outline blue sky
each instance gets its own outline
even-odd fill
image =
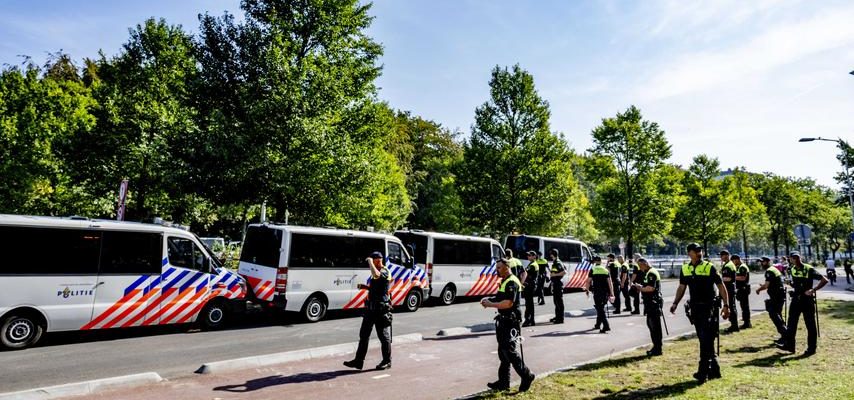
[[[848,74],[854,67],[854,3],[848,1],[765,0],[700,2],[657,0],[640,2],[618,1],[423,1],[379,0],[371,11],[376,18],[369,33],[385,47],[383,76],[379,79],[380,97],[396,108],[405,109],[468,134],[475,107],[487,100],[489,71],[496,65],[520,64],[533,74],[541,95],[552,105],[551,129],[564,133],[577,151],[591,147],[590,131],[603,119],[634,104],[664,128],[673,147],[672,163],[687,165],[695,154],[706,153],[719,157],[723,167],[745,166],[751,171],[769,171],[788,176],[811,176],[823,184],[835,186],[832,177],[840,169],[831,143],[797,143],[798,137],[819,135],[854,140],[854,76]],[[47,52],[62,49],[77,59],[96,55],[100,48],[108,55],[115,54],[128,36],[127,29],[150,16],[162,17],[194,33],[197,29],[196,15],[202,11],[240,13],[238,0],[178,1],[150,0],[141,2],[4,0],[0,5],[0,63],[20,64],[19,54],[28,54],[41,63]]]

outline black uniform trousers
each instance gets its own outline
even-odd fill
[[[538,275],[536,282],[537,286],[536,287],[536,295],[540,303],[544,302],[545,294],[545,287],[546,279],[545,274],[542,270]]]
[[[661,352],[663,347],[662,340],[662,327],[661,322],[662,312],[657,303],[644,303],[644,313],[646,316],[646,323],[650,333],[650,335],[653,345],[652,352]]]
[[[801,315],[803,315],[804,322],[806,326],[808,335],[808,350],[816,350],[817,344],[816,308],[814,298],[806,296],[795,296],[791,301],[788,314],[788,322],[786,332],[787,336],[786,341],[786,347],[794,348],[798,324]]]
[[[768,313],[769,317],[780,335],[781,339],[786,337],[786,324],[783,320],[782,316],[782,312],[784,305],[784,298],[780,297],[781,298],[770,298],[765,300],[765,308]]]
[[[529,377],[531,373],[524,363],[519,351],[519,345],[517,339],[521,333],[521,328],[518,321],[507,317],[498,316],[495,323],[496,327],[496,336],[498,344],[498,354],[500,363],[498,373],[498,381],[503,385],[509,385],[510,379],[510,366],[512,365],[519,376],[524,378]]]
[[[625,300],[625,307],[624,311],[631,312],[633,311],[633,309],[630,297],[630,289],[629,287],[630,283],[628,279],[627,278],[626,285],[621,288],[621,292],[623,297]]]
[[[640,311],[640,299],[641,295],[639,290],[633,287],[629,289],[630,298],[631,297],[633,301],[633,306],[634,312],[639,313]],[[626,299],[627,303],[629,302],[628,298],[627,300]]]
[[[355,360],[360,361],[364,361],[368,348],[371,332],[375,328],[379,340],[381,344],[382,362],[391,362],[391,336],[392,314],[388,306],[383,307],[373,310],[366,309],[361,325],[359,342],[356,353]]]
[[[525,300],[525,314],[524,318],[525,322],[534,322],[535,308],[534,300],[535,290],[533,286],[536,284],[532,283],[524,288],[522,293]]]
[[[854,278],[854,271],[851,270],[853,269],[846,268],[845,270],[846,276],[846,280],[848,284],[851,284],[851,280],[853,276]]]
[[[737,287],[736,292],[736,298],[742,314],[742,319],[745,325],[751,325],[751,314],[749,300],[750,290],[750,286],[743,286],[741,287]],[[735,309],[735,307],[731,301],[731,307]]]
[[[595,326],[598,328],[600,327],[603,329],[609,329],[609,323],[606,316],[606,310],[608,298],[608,293],[594,293],[594,307],[597,313],[597,318]]]
[[[559,280],[552,280],[552,292],[555,310],[555,316],[556,322],[562,322],[564,319],[564,313],[563,290],[563,283]]]
[[[612,284],[614,291],[614,295],[615,299],[613,304],[615,312],[613,313],[618,314],[621,312],[621,295],[620,280],[612,280]]]
[[[729,321],[731,322],[731,329],[738,329],[738,312],[736,304],[736,297],[735,284],[725,283],[726,288],[728,296],[728,303],[730,307]]]
[[[691,311],[694,321],[695,330],[699,342],[700,358],[698,366],[698,373],[704,377],[720,375],[720,369],[715,351],[715,342],[718,332],[717,318],[714,314],[715,310],[712,303],[690,303]]]

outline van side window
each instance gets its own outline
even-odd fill
[[[492,259],[495,260],[502,259],[500,258],[504,257],[504,253],[500,246],[494,245],[492,245]],[[519,255],[518,255],[514,253],[515,257],[519,258]]]
[[[374,251],[384,252],[385,246],[385,240],[380,238],[322,235],[302,233],[291,233],[289,268],[324,268],[347,269],[362,268],[366,267],[366,258]]]
[[[168,237],[168,253],[169,263],[174,266],[191,269],[199,271],[207,272],[207,257],[193,241],[185,238]]]
[[[100,274],[160,274],[162,266],[162,235],[158,233],[122,231],[103,231],[103,247],[101,253]]]
[[[578,263],[582,261],[582,249],[580,243],[567,243],[568,254],[566,258],[569,262]]]
[[[273,268],[278,268],[280,260],[283,234],[283,231],[279,229],[274,229],[264,226],[252,226],[247,230],[240,257],[240,261],[246,262]]]
[[[456,265],[463,264],[489,265],[492,261],[491,247],[489,242],[460,240],[452,239],[434,239],[434,264]]]
[[[577,249],[573,249],[571,244],[566,242],[560,241],[549,241],[544,241],[545,249],[545,253],[547,256],[552,249],[557,249],[559,253],[559,258],[563,261],[574,262],[578,262],[572,260],[580,258],[580,245]]]
[[[505,244],[505,248],[510,248],[513,252],[515,257],[520,258],[529,251],[539,251],[539,239],[525,236],[511,236],[506,237]],[[546,252],[548,252],[549,248],[547,245]]]
[[[406,265],[406,262],[409,258],[398,243],[390,242],[388,244],[388,258],[390,263],[400,265]]]
[[[98,261],[101,245],[101,232],[75,229],[41,228],[10,226],[0,226],[0,241],[5,249],[0,260],[0,275],[96,275],[98,271]]]

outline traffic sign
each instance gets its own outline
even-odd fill
[[[799,224],[795,226],[794,231],[795,236],[797,237],[799,241],[805,240],[809,240],[811,237],[811,226],[804,224]]]

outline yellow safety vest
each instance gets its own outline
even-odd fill
[[[499,288],[498,292],[502,292],[501,293],[505,292],[505,289],[508,282],[515,282],[520,289],[522,286],[521,282],[519,280],[516,276],[511,274],[506,278],[503,280]]]
[[[609,275],[609,272],[607,268],[600,265],[594,265],[592,268],[592,275]]]
[[[710,276],[713,266],[709,261],[703,261],[695,267],[692,266],[688,263],[683,264],[682,271],[682,276]]]

